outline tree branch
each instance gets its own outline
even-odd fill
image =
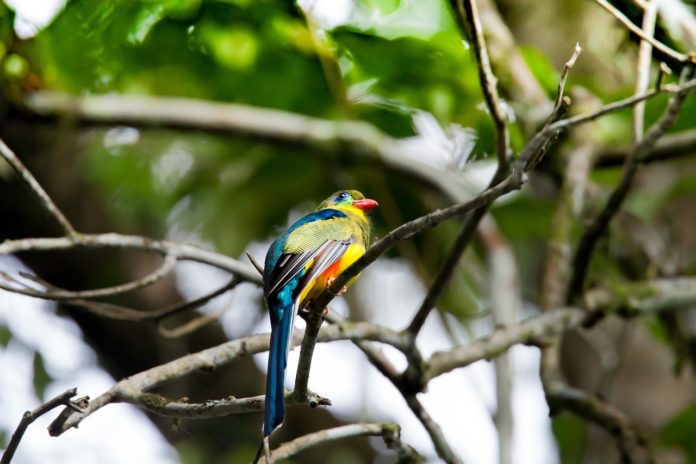
[[[69,408],[79,410],[84,404],[85,400],[74,402],[70,399],[76,396],[77,392],[77,388],[72,388],[47,401],[32,411],[26,411],[11,438],[0,460],[0,464],[10,464],[27,428],[37,419],[57,407],[64,405]]]
[[[239,358],[263,352],[268,350],[269,334],[261,334],[233,340],[177,359],[141,372],[118,382],[105,392],[96,398],[81,412],[67,411],[54,421],[49,430],[52,435],[56,436],[77,425],[87,417],[108,404],[123,401],[130,402],[146,409],[153,408],[155,403],[142,403],[137,400],[153,400],[153,396],[138,396],[141,394],[173,380],[183,377],[197,371],[208,371],[229,364]],[[363,322],[326,326],[319,333],[318,342],[327,342],[341,340],[370,340],[390,344],[398,349],[404,349],[404,337],[400,334],[382,326]],[[257,406],[263,409],[263,401],[257,401],[260,397],[249,399],[238,399],[225,403],[219,403],[219,407],[231,412],[246,412]],[[199,407],[195,406],[191,408],[202,418],[209,414],[221,415],[220,410],[216,407],[206,412],[204,406]],[[186,408],[176,404],[170,407],[158,407],[160,413],[166,412],[171,408],[181,411]],[[316,396],[308,393],[303,403],[316,406],[315,400]],[[293,340],[293,346],[299,344],[302,333],[296,331]],[[293,397],[294,404],[301,404]]]
[[[234,274],[241,280],[257,283],[262,281],[253,268],[227,256],[203,249],[194,245],[184,244],[163,240],[157,240],[141,236],[119,234],[115,233],[95,234],[76,234],[72,236],[53,238],[29,238],[3,241],[0,245],[0,255],[31,251],[45,251],[66,250],[82,248],[112,248],[135,249],[173,256],[178,260],[190,260],[210,265]]]
[[[649,43],[658,50],[673,60],[683,63],[696,63],[696,54],[687,55],[676,51],[659,41],[653,38],[652,35],[647,34],[639,27],[632,22],[619,10],[607,1],[605,0],[595,0],[597,3],[609,12],[632,32],[645,41]]]
[[[544,387],[552,415],[559,410],[566,409],[602,427],[614,436],[620,451],[622,462],[632,464],[645,464],[653,462],[646,443],[645,439],[624,413],[602,399],[566,385],[561,382],[552,382]]]
[[[158,268],[139,279],[115,286],[81,291],[57,290],[53,290],[49,289],[44,291],[35,290],[28,288],[23,289],[6,285],[0,283],[0,289],[28,296],[55,301],[66,301],[80,299],[97,298],[117,295],[144,288],[154,284],[167,275],[174,269],[177,260],[175,255],[166,254],[162,263]],[[0,277],[16,282],[16,279],[3,272],[0,272]],[[38,279],[31,279],[35,281]]]
[[[644,137],[635,147],[632,156],[626,159],[623,175],[618,185],[612,192],[603,210],[583,234],[573,260],[573,273],[568,287],[567,302],[570,302],[580,294],[584,285],[590,261],[597,243],[606,230],[611,220],[619,210],[629,192],[636,174],[644,158],[651,150],[657,141],[673,124],[680,112],[683,104],[692,87],[687,87],[687,83],[695,81],[689,81],[693,75],[693,66],[686,66],[680,78],[681,88],[670,100],[662,116],[653,124]]]
[[[425,461],[415,450],[401,441],[400,434],[400,427],[395,424],[386,423],[378,424],[360,423],[362,424],[352,424],[320,431],[303,436],[281,445],[270,453],[270,463],[263,455],[258,464],[270,464],[290,457],[304,450],[317,445],[345,438],[365,436],[381,436],[389,449],[396,451],[399,463],[416,463]]]
[[[32,191],[39,201],[44,210],[56,221],[66,235],[71,236],[75,235],[76,231],[67,219],[49,196],[11,149],[0,139],[0,154],[13,168],[22,178],[25,183]]]
[[[679,133],[667,134],[661,138],[649,152],[645,156],[643,163],[649,163],[670,160],[685,156],[692,155],[696,150],[696,130],[687,130]],[[624,164],[626,159],[632,151],[632,147],[615,148],[613,147],[608,147],[599,151],[596,156],[595,167],[602,168],[620,166]]]
[[[48,116],[59,116],[64,115],[90,122],[109,124],[124,123],[142,125],[161,125],[187,129],[197,129],[211,131],[220,131],[267,142],[288,144],[311,148],[330,153],[350,154],[377,159],[394,168],[428,182],[454,197],[470,196],[469,186],[459,175],[442,171],[420,160],[418,156],[403,156],[410,149],[403,141],[392,137],[367,122],[350,120],[327,120],[290,112],[231,103],[220,103],[193,99],[154,97],[127,95],[107,95],[73,96],[62,93],[42,91],[30,95],[23,101],[26,108],[33,113]]]
[[[636,87],[635,94],[643,93],[648,89],[650,72],[650,67],[652,59],[652,45],[650,41],[642,39],[640,44],[637,68]],[[646,36],[654,38],[655,26],[660,0],[650,0],[648,6],[645,10],[643,18],[642,30]],[[634,107],[633,124],[633,142],[638,144],[643,137],[644,125],[645,102],[641,102]]]
[[[482,90],[486,106],[494,124],[496,155],[502,171],[507,171],[508,157],[511,153],[509,132],[507,127],[506,118],[497,89],[497,79],[493,73],[479,16],[476,0],[453,0],[453,7],[457,12],[458,23],[462,29],[470,31],[469,35],[476,59],[480,85]]]

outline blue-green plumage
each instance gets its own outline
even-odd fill
[[[263,433],[266,437],[283,421],[285,408],[284,399],[284,375],[287,362],[287,347],[291,334],[299,285],[305,273],[304,268],[296,273],[290,280],[275,291],[270,291],[277,282],[278,273],[282,270],[278,265],[281,260],[287,256],[286,249],[286,244],[291,234],[299,228],[312,222],[337,218],[344,218],[345,214],[340,211],[331,209],[324,209],[309,214],[298,220],[273,242],[266,255],[264,271],[264,289],[269,308],[272,330],[267,377]]]
[[[284,382],[289,344],[293,328],[295,314],[315,296],[326,288],[329,279],[335,277],[332,273],[338,273],[361,255],[369,241],[369,223],[364,214],[378,204],[374,200],[366,199],[358,191],[344,191],[335,193],[321,204],[318,209],[295,222],[273,242],[266,255],[264,271],[264,292],[270,312],[271,332],[267,378],[263,432],[265,438],[283,422],[285,408],[284,397]]]

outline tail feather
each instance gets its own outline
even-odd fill
[[[269,436],[283,421],[285,413],[284,384],[288,350],[293,327],[295,308],[293,303],[277,311],[280,317],[273,326],[271,335],[267,375],[263,433],[264,437]]]

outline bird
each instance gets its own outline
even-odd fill
[[[343,190],[334,193],[318,205],[316,210],[302,217],[285,230],[271,245],[266,255],[263,276],[263,289],[271,319],[271,334],[267,372],[263,434],[264,440],[283,423],[285,412],[284,383],[287,358],[291,342],[295,315],[331,286],[336,277],[363,255],[369,245],[371,225],[367,213],[378,205],[377,201],[366,197],[357,190]],[[357,279],[356,275],[338,294],[342,293]]]

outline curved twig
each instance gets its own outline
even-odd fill
[[[135,249],[155,252],[165,255],[171,255],[180,260],[188,260],[207,264],[232,273],[242,280],[256,283],[260,283],[260,278],[254,269],[235,259],[192,245],[163,240],[158,240],[136,235],[126,235],[115,233],[107,233],[103,234],[77,234],[73,236],[53,238],[29,238],[3,241],[0,245],[0,255],[31,251],[68,250],[76,248],[112,248]]]
[[[157,282],[171,272],[175,267],[177,260],[176,256],[167,254],[159,267],[153,271],[139,279],[114,286],[80,291],[62,290],[50,290],[43,291],[26,288],[22,289],[5,285],[0,282],[0,289],[28,296],[44,299],[58,301],[66,301],[78,299],[98,298],[118,295],[147,287]],[[0,272],[0,276],[16,281],[17,280],[3,272]]]
[[[72,225],[41,186],[15,154],[1,139],[0,141],[0,155],[11,165],[33,192],[40,202],[45,211],[59,224],[65,234],[72,237],[76,232]]]
[[[629,19],[619,10],[614,6],[605,0],[595,0],[598,4],[608,11],[631,31],[643,40],[649,42],[651,45],[664,54],[674,60],[683,63],[687,63],[689,62],[696,63],[696,54],[687,55],[679,52],[669,47],[643,31],[640,27],[635,24]]]

